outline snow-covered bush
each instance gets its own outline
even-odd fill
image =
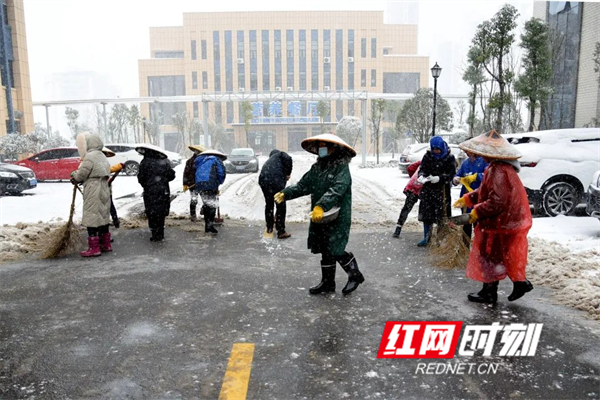
[[[347,143],[352,146],[356,142],[357,138],[361,134],[362,130],[362,124],[361,120],[357,117],[353,116],[344,116],[338,123],[335,133]]]

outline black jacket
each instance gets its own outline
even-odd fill
[[[139,166],[138,181],[144,190],[144,203],[147,215],[157,215],[168,216],[170,208],[170,195],[169,182],[175,179],[175,172],[172,168],[168,159],[164,159],[154,156],[152,152],[147,152]]]
[[[451,209],[450,184],[456,172],[456,161],[454,156],[449,154],[440,159],[435,158],[431,152],[428,150],[422,160],[419,172],[419,176],[438,176],[440,181],[434,184],[429,182],[424,184],[419,197],[421,201],[420,203],[418,216],[419,220],[427,224],[437,223],[442,220],[444,216],[449,217]]]
[[[269,159],[263,165],[259,178],[259,184],[263,189],[267,189],[271,191],[280,191],[284,189],[287,181],[286,177],[291,175],[293,165],[292,158],[287,153],[276,150],[271,151]]]

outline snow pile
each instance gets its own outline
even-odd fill
[[[596,320],[600,320],[600,267],[599,262],[600,254],[597,249],[575,254],[565,247],[555,243],[549,246],[547,241],[536,238],[529,238],[529,260],[527,269],[528,277],[533,283],[553,288],[555,297],[559,303],[581,310],[586,311]]]
[[[15,261],[28,255],[42,251],[44,248],[44,244],[48,243],[48,237],[58,225],[46,223],[30,224],[19,223],[13,226],[4,225],[0,230],[0,262]]]
[[[378,164],[375,162],[370,161],[365,164],[365,167],[361,164],[357,165],[359,169],[366,168],[398,168],[398,163],[400,163],[396,160],[390,160],[385,162],[381,162]]]

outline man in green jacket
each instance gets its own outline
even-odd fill
[[[318,155],[317,161],[296,185],[288,187],[273,196],[278,203],[311,194],[311,222],[309,227],[308,246],[312,253],[322,255],[321,265],[322,275],[322,282],[308,290],[312,294],[335,292],[335,274],[337,261],[348,275],[348,281],[342,292],[345,296],[355,290],[364,280],[353,254],[345,251],[348,242],[351,223],[351,207],[352,199],[351,188],[352,182],[349,166],[352,157],[356,156],[354,149],[337,136],[332,134],[322,134],[305,139],[301,144],[306,151]],[[339,208],[338,216],[329,215],[335,208]]]

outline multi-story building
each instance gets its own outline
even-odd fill
[[[594,71],[594,54],[596,43],[600,43],[600,3],[567,1],[543,2],[535,1],[534,6],[534,17],[547,21],[552,32],[554,47],[558,53],[553,65],[553,78],[552,85],[554,89],[549,101],[547,114],[542,124],[541,128],[549,129],[554,128],[572,128],[587,125],[595,118],[600,121],[600,89],[599,74]]]
[[[411,93],[429,84],[429,57],[417,56],[417,24],[384,24],[383,11],[335,11],[331,12],[251,12],[185,13],[181,27],[150,28],[151,59],[139,60],[140,96],[162,96],[197,95],[204,93],[303,92],[340,92]],[[247,144],[258,150],[266,151],[275,147],[290,151],[298,150],[302,139],[321,132],[323,122],[330,131],[344,115],[359,115],[360,101],[337,99],[329,102],[330,113],[321,120],[317,113],[317,101],[251,101],[253,115]],[[185,103],[162,103],[142,106],[142,114],[151,121],[160,121],[166,148],[177,136],[170,117],[185,110],[191,117],[202,119],[202,105],[197,102]],[[240,102],[210,102],[208,121],[221,125],[234,136],[236,146],[246,146],[245,123]]]
[[[34,125],[28,59],[24,11],[23,0],[0,0],[0,40],[2,44],[0,48],[0,64],[2,88],[0,99],[0,120],[6,123],[0,123],[0,136],[4,136],[9,132],[28,133],[34,131]]]

